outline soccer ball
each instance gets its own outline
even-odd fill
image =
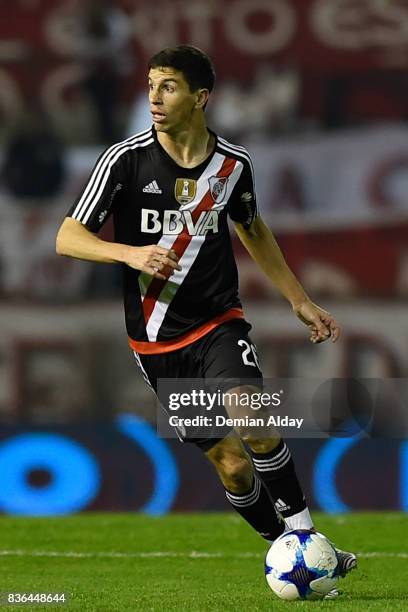
[[[285,600],[312,599],[321,599],[326,595],[336,586],[338,579],[338,562],[335,550],[330,542],[321,534],[306,530],[293,530],[284,533],[276,540],[267,552],[265,563],[265,569],[266,579],[273,592],[280,598]]]

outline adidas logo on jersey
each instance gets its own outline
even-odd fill
[[[166,235],[178,235],[186,229],[188,234],[192,236],[198,235],[203,236],[209,232],[218,233],[218,217],[219,211],[214,210],[202,211],[195,221],[191,211],[169,210],[163,211],[162,221],[160,218],[160,214],[157,210],[149,209],[142,209],[141,214],[141,231],[144,233],[157,233],[161,232]]]
[[[160,194],[162,194],[162,191],[159,186],[156,180],[153,180],[153,181],[144,187],[142,191],[145,193]]]

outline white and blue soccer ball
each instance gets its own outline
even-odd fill
[[[267,552],[265,563],[265,573],[268,584],[274,593],[280,598],[285,600],[314,599],[321,599],[337,586],[338,578],[338,562],[335,550],[331,543],[321,534],[306,530],[292,530],[284,533],[276,540]]]

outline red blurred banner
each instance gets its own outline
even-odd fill
[[[148,2],[144,0],[122,0],[117,4],[128,18],[130,50],[134,60],[135,76],[131,79],[135,88],[145,81],[144,66],[147,57],[162,47],[175,43],[192,43],[203,48],[213,56],[221,78],[229,77],[243,81],[251,79],[260,62],[273,59],[274,64],[295,65],[313,72],[327,74],[373,70],[380,68],[406,68],[408,61],[408,31],[405,25],[408,21],[408,7],[405,0],[263,0],[189,0]],[[0,4],[0,61],[6,72],[5,77],[11,77],[26,94],[38,87],[44,87],[51,74],[65,64],[76,61],[80,33],[78,1],[22,0],[11,3],[2,0]]]
[[[324,295],[334,297],[371,296],[380,297],[406,297],[408,293],[408,222],[387,226],[380,225],[364,226],[355,228],[331,229],[327,228],[276,232],[277,239],[292,269],[312,295]],[[265,300],[270,293],[270,289],[261,272],[251,262],[237,239],[236,246],[240,263],[240,279],[241,293],[246,298]]]

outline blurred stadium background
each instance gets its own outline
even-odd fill
[[[312,346],[291,312],[237,245],[242,297],[261,356],[264,374],[271,377],[406,378],[408,365],[408,4],[406,0],[184,0],[170,1],[110,0],[1,0],[0,7],[0,512],[20,514],[60,514],[85,510],[145,511],[156,515],[172,510],[228,510],[222,489],[198,450],[155,437],[155,401],[140,377],[127,348],[122,311],[119,268],[58,258],[53,251],[56,231],[102,148],[150,125],[146,99],[146,59],[160,48],[177,43],[193,43],[211,54],[217,67],[218,83],[208,109],[210,127],[249,149],[255,162],[259,205],[296,273],[315,300],[337,315],[345,331],[337,345]],[[400,439],[334,439],[290,442],[313,508],[330,512],[364,509],[408,509],[408,444]]]

